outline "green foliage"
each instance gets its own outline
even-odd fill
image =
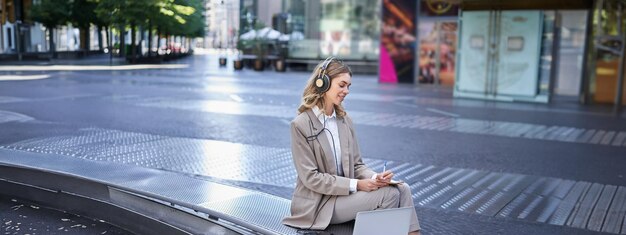
[[[102,26],[109,25],[130,25],[159,27],[164,32],[170,35],[196,37],[204,35],[205,22],[203,14],[204,9],[203,4],[203,0],[68,0],[40,0],[38,4],[33,4],[28,15],[30,16],[31,20],[41,23],[48,28],[52,28],[69,22],[79,28],[87,28],[91,24]]]
[[[70,19],[72,9],[70,4],[67,4],[67,0],[41,0],[39,4],[33,4],[30,10],[30,14],[28,14],[33,21],[39,22],[45,26],[45,27],[50,29],[63,24],[67,23]]]
[[[183,27],[179,27],[179,29],[183,29],[180,35],[191,37],[199,37],[204,35],[205,24],[205,20],[203,12],[204,11],[203,4],[203,0],[179,0],[174,2],[172,6],[174,10],[180,17],[183,21],[177,21],[185,26]]]
[[[73,2],[71,5],[71,11],[69,19],[70,23],[71,23],[79,28],[84,29],[89,27],[91,23],[98,25],[103,25],[98,21],[98,17],[93,13],[98,3],[94,0],[73,0]]]
[[[204,33],[204,24],[202,0],[134,0],[130,1],[126,0],[99,0],[95,12],[98,17],[111,24],[118,24],[125,25],[132,24],[140,26],[146,26],[150,25],[158,27],[164,32],[171,35],[188,36],[202,36]]]
[[[134,0],[130,1],[124,0],[100,0],[97,5],[94,11],[99,18],[105,19],[104,21],[114,24],[119,24],[124,25],[129,24],[142,25],[146,25],[147,21],[158,9],[159,0]]]

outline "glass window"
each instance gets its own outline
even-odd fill
[[[288,26],[291,37],[289,44],[289,58],[323,58],[329,56],[338,56],[344,59],[365,60],[376,60],[378,56],[378,50],[380,31],[380,14],[381,4],[380,0],[353,0],[349,1],[331,0],[310,1],[298,0],[286,0],[284,4],[285,10],[289,15]]]
[[[570,95],[574,96],[580,93],[581,76],[582,68],[582,63],[584,52],[585,37],[586,29],[587,11],[583,10],[566,10],[564,11],[558,11],[561,24],[559,37],[559,57],[558,74],[555,86],[555,93],[562,95]]]

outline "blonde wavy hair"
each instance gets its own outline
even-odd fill
[[[316,67],[307,82],[304,89],[300,106],[297,113],[299,114],[313,108],[316,104],[321,110],[325,110],[325,104],[323,94],[318,93],[315,84],[315,80],[321,72],[321,68],[323,65],[324,61],[321,61]],[[337,59],[331,59],[326,69],[326,75],[330,78],[331,84],[333,79],[341,74],[348,73],[352,78],[352,73],[350,68],[341,61]],[[343,117],[346,115],[346,111],[342,105],[334,105],[335,111],[338,117]]]

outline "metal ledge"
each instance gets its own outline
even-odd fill
[[[129,165],[116,164],[107,162],[86,160],[51,154],[38,154],[0,148],[0,179],[4,179],[5,186],[9,183],[30,189],[14,195],[20,197],[35,196],[27,199],[44,202],[48,201],[45,196],[59,197],[56,207],[64,208],[71,204],[70,198],[82,197],[86,201],[93,201],[105,207],[109,205],[134,213],[128,215],[146,218],[171,226],[173,235],[177,229],[184,233],[213,233],[206,227],[221,227],[231,232],[246,233],[280,234],[295,234],[297,230],[280,224],[281,219],[289,213],[289,200],[262,193],[210,182],[177,173]],[[90,216],[102,218],[133,232],[133,228],[127,228],[123,221],[118,222],[106,217],[113,215],[121,217],[117,212],[109,212]],[[86,212],[107,210],[94,210],[75,208],[80,215]],[[196,215],[202,213],[215,220],[207,220]],[[163,231],[155,233],[140,230],[136,233],[158,234]],[[264,218],[261,220],[249,220],[249,218]],[[229,206],[225,206],[219,202],[228,202]],[[197,216],[197,219],[191,219],[187,216]],[[180,208],[188,208],[188,213]],[[245,200],[253,197],[253,201]]]
[[[154,202],[146,198],[142,197],[100,184],[74,178],[27,169],[23,169],[4,166],[0,166],[0,188],[2,188],[2,195],[28,200],[47,207],[59,209],[70,213],[104,220],[111,224],[137,234],[239,234],[228,228],[213,221],[207,220],[160,203]],[[47,181],[57,185],[67,181],[67,186],[73,187],[77,183],[82,183],[81,187],[76,187],[77,191],[90,191],[95,193],[88,196],[57,189],[43,187],[40,181]],[[30,178],[29,182],[8,180],[7,178]],[[100,194],[104,190],[108,191],[107,195]]]

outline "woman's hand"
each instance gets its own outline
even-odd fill
[[[390,171],[385,171],[385,172],[378,174],[377,173],[376,179],[378,182],[382,182],[388,184],[390,183],[392,178],[394,174]]]
[[[380,188],[380,187],[384,187],[388,185],[388,183],[382,182],[377,181],[379,180],[373,179],[362,179],[357,181],[357,191],[365,191],[367,192],[374,191]]]

